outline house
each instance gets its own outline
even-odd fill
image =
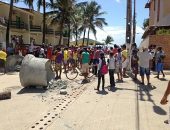
[[[22,37],[24,45],[25,44],[30,44],[33,38],[34,40],[35,38],[35,42],[37,45],[41,45],[42,43],[42,38],[43,18],[43,14],[39,12],[32,10],[24,8],[22,8],[14,6],[13,9],[12,20],[10,30],[10,35],[9,40],[11,43],[12,37],[13,35]],[[7,3],[2,2],[0,1],[0,42],[0,46],[5,47],[6,37],[6,32],[8,16],[10,5]],[[57,45],[59,41],[59,34],[60,34],[58,26],[47,25],[46,28],[46,34],[45,43],[47,44],[51,43],[53,45]],[[65,43],[61,42],[63,43],[61,44],[67,44]],[[67,38],[62,38],[65,39]],[[62,41],[64,41],[63,39]]]
[[[140,47],[148,47],[152,45],[161,46],[165,52],[166,56],[165,61],[165,67],[167,70],[170,66],[170,30],[170,1],[168,0],[149,0],[144,7],[149,9],[149,25],[142,36],[143,40],[140,45]]]

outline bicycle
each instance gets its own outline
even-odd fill
[[[78,75],[82,76],[84,76],[80,74],[82,74],[80,68],[76,67],[74,69],[73,67],[65,73],[66,77],[70,80],[72,80],[76,79]],[[91,65],[89,68],[89,71],[88,78],[92,78],[94,76],[93,71],[93,66],[95,65]]]

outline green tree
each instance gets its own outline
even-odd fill
[[[114,41],[113,37],[108,35],[105,40],[103,40],[106,45],[112,44],[113,40]]]
[[[144,20],[143,25],[143,29],[146,29],[149,25],[149,18],[148,18]]]
[[[85,34],[87,29],[88,30],[88,34],[86,35],[88,35],[87,42],[87,46],[89,42],[89,38],[90,30],[94,35],[96,38],[96,27],[101,28],[99,29],[103,29],[103,26],[108,24],[106,23],[105,18],[100,17],[104,14],[105,14],[105,12],[101,12],[101,8],[100,4],[99,6],[97,2],[93,1],[90,2],[89,2],[83,7],[85,7],[84,10],[84,20],[81,30],[85,30],[84,31],[83,39],[85,39]]]
[[[59,45],[61,45],[61,41],[63,36],[63,31],[66,23],[67,24],[71,22],[68,22],[71,14],[73,12],[73,8],[75,1],[76,0],[57,0],[55,1],[51,4],[47,4],[51,6],[51,10],[52,9],[54,10],[47,13],[50,20],[50,24],[57,24],[61,25],[59,27],[60,32]]]

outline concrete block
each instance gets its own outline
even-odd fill
[[[24,87],[33,86],[48,86],[51,80],[53,80],[55,78],[55,74],[52,69],[50,60],[49,59],[41,58],[37,58],[34,56],[29,54],[27,55],[26,55],[22,62],[22,63],[19,76],[20,78],[21,85]]]

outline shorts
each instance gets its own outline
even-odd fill
[[[5,68],[5,60],[1,59],[0,60],[0,68]]]
[[[140,76],[144,76],[146,74],[148,77],[150,74],[150,70],[151,69],[147,68],[140,67]]]
[[[128,59],[126,59],[122,64],[122,68],[127,68],[129,63]]]
[[[82,73],[89,73],[89,64],[87,63],[83,64],[82,65]]]
[[[163,71],[163,63],[157,63],[156,66],[156,71],[158,72]]]
[[[120,72],[120,69],[122,69],[122,65],[120,64],[118,65],[116,65],[116,67],[115,72],[118,73]]]
[[[71,64],[75,64],[75,60],[71,58],[71,60],[70,58],[68,62]]]
[[[64,65],[66,65],[68,61],[69,60],[64,60]]]
[[[62,65],[61,63],[56,63],[55,66],[55,70],[60,70]]]
[[[99,59],[94,59],[93,62],[94,66],[96,64],[99,64]]]

